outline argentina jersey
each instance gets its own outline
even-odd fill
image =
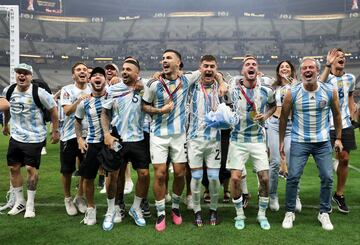
[[[80,103],[77,107],[75,114],[75,117],[80,119],[84,119],[84,117],[86,117],[88,124],[88,132],[86,140],[89,143],[98,143],[102,142],[104,137],[103,132],[101,125],[101,119],[102,105],[105,99],[105,95],[100,97],[91,97],[80,102]]]
[[[61,106],[63,107],[67,105],[72,105],[81,95],[90,94],[91,94],[91,90],[90,86],[85,86],[87,87],[83,90],[79,89],[75,84],[72,84],[65,86],[61,89],[60,102]],[[65,116],[63,124],[63,126],[60,130],[60,140],[62,141],[66,141],[71,139],[76,138],[75,129],[75,113],[73,113],[69,116]],[[87,123],[85,119],[85,117],[82,124],[83,129],[87,129]]]
[[[117,131],[121,138],[123,142],[136,142],[140,141],[144,139],[143,129],[145,113],[142,111],[141,102],[141,94],[121,81],[118,83],[113,85],[108,88],[108,94],[106,99],[102,106],[110,111],[111,109],[113,115],[112,126],[116,127]]]
[[[27,143],[38,143],[43,142],[46,138],[46,126],[44,123],[43,114],[40,109],[35,103],[33,99],[32,90],[32,86],[31,84],[27,91],[23,92],[18,91],[16,86],[10,98],[10,119],[9,124],[11,125],[10,130],[10,134],[12,138],[20,142]],[[38,88],[38,93],[41,104],[48,110],[57,106],[52,96],[42,88]],[[4,95],[6,94],[8,87],[4,89]]]
[[[295,142],[310,143],[314,143],[327,141],[330,139],[329,132],[330,127],[329,114],[333,93],[333,88],[331,84],[318,82],[318,86],[317,90],[310,92],[305,90],[302,83],[297,84],[291,88],[292,104],[292,127],[291,140]]]
[[[235,76],[230,80],[229,95],[233,105],[233,109],[235,112],[239,120],[232,130],[231,135],[231,141],[235,141],[245,143],[258,143],[265,142],[265,137],[263,129],[264,125],[253,119],[258,112],[264,114],[267,106],[275,103],[274,92],[269,86],[264,86],[258,80],[255,87],[250,89],[245,87],[242,83],[242,79],[240,79],[240,76]],[[255,104],[255,108],[247,101],[246,97],[247,96],[249,100]],[[241,91],[240,85],[246,95],[243,95]]]
[[[342,128],[344,129],[352,126],[351,122],[349,106],[349,93],[352,93],[355,89],[355,76],[352,74],[346,73],[340,77],[334,76],[336,75],[330,74],[328,77],[327,82],[332,84],[334,88],[338,91],[339,102],[341,115],[342,119]],[[334,130],[333,116],[331,110],[330,112],[330,122],[331,130]]]
[[[218,92],[218,83],[214,82],[211,84],[202,84],[199,79],[190,89],[189,94],[189,127],[187,133],[188,139],[200,138],[206,140],[213,140],[220,141],[220,130],[214,129],[216,128],[206,127],[204,120],[206,115],[211,111],[216,111],[217,108],[220,102]]]
[[[150,80],[147,84],[145,88],[143,99],[146,103],[152,104],[155,108],[160,109],[171,100],[174,102],[174,109],[170,113],[164,114],[154,114],[151,123],[150,132],[156,136],[165,136],[185,133],[187,113],[186,112],[187,97],[190,86],[201,76],[199,70],[191,73],[186,73],[175,80],[169,80],[162,78],[165,85],[171,95],[169,95],[166,89],[160,80]]]

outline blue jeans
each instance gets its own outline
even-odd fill
[[[276,117],[272,117],[268,120],[267,127],[268,125],[267,132],[267,144],[270,152],[269,165],[269,197],[273,198],[277,197],[278,181],[279,168],[281,159],[279,149],[279,119],[275,118]],[[290,156],[290,152],[291,132],[292,125],[291,121],[288,121],[285,136],[284,142],[286,157],[286,163],[289,163]]]
[[[332,158],[332,149],[330,141],[315,143],[307,143],[291,142],[291,146],[290,161],[288,165],[288,177],[286,183],[286,201],[285,205],[288,212],[295,212],[295,208],[297,191],[299,181],[306,163],[311,153],[316,162],[321,182],[320,193],[320,213],[328,213],[331,209],[331,198],[333,183]]]

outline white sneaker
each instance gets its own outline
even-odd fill
[[[24,200],[20,202],[15,202],[15,204],[12,209],[8,212],[8,215],[15,215],[20,213],[21,212],[25,211],[26,207],[24,206],[26,205]]]
[[[73,202],[74,202],[75,205],[79,211],[79,212],[84,214],[86,212],[87,208],[86,202],[84,198],[80,196],[76,196]]]
[[[35,213],[34,204],[30,204],[26,203],[26,210],[24,216],[24,218],[33,218],[35,217]]]
[[[132,206],[129,211],[129,215],[133,218],[136,224],[136,225],[141,226],[145,226],[146,224],[146,222],[144,218],[143,219],[143,215],[141,209],[134,209]]]
[[[84,224],[89,225],[95,225],[96,223],[96,208],[88,207],[90,208],[86,208],[88,209],[86,210],[84,219],[82,221]]]
[[[280,209],[279,204],[278,197],[272,198],[270,197],[269,203],[269,207],[271,211],[279,211],[279,207]]]
[[[193,210],[193,202],[192,195],[187,195],[186,199],[185,200],[185,204],[187,205],[187,209],[189,210]]]
[[[322,228],[325,230],[329,230],[329,231],[334,229],[333,225],[332,224],[328,213],[324,213],[320,214],[319,212],[317,219],[318,217],[319,222],[322,224]]]
[[[108,231],[112,230],[114,223],[114,219],[115,213],[106,213],[105,216],[102,226],[103,228],[103,230]]]
[[[299,196],[297,196],[296,199],[295,212],[300,213],[302,209],[302,206],[301,201]]]
[[[295,213],[291,212],[286,212],[285,215],[284,219],[282,223],[282,227],[285,229],[291,229],[293,226],[293,221],[295,221]]]
[[[165,198],[165,202],[168,203],[172,201],[171,195],[168,193],[166,193]]]
[[[120,206],[119,205],[115,205],[115,216],[113,222],[116,223],[120,223],[122,222],[122,218]]]
[[[104,183],[104,186],[100,191],[101,194],[105,194],[106,192],[106,186]]]
[[[10,189],[7,193],[6,198],[7,202],[4,206],[0,207],[0,212],[4,210],[13,208],[13,207],[15,204],[16,198],[15,193],[11,187]]]
[[[71,197],[67,197],[69,198],[64,198],[64,200],[66,211],[69,216],[73,216],[77,214],[77,210],[75,206]]]
[[[41,154],[42,155],[46,155],[47,153],[46,147],[44,147],[46,146],[42,147]]]
[[[124,194],[130,194],[132,192],[134,184],[133,184],[132,180],[130,181],[126,181],[125,184],[124,190]]]

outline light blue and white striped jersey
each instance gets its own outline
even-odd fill
[[[75,86],[75,84],[72,84],[65,86],[61,89],[60,102],[61,106],[63,107],[66,105],[71,105],[76,101],[79,96],[86,94],[91,94],[91,90],[90,86],[85,86],[87,87],[83,90],[82,90]],[[63,126],[60,130],[60,140],[62,141],[66,141],[71,139],[76,138],[75,129],[75,113],[73,113],[69,116],[65,116]],[[84,119],[82,125],[83,129],[87,129],[88,128],[86,119],[85,121]]]
[[[117,131],[121,138],[123,142],[137,142],[143,140],[144,136],[143,129],[145,113],[142,111],[141,96],[138,92],[134,91],[132,87],[127,86],[122,81],[109,87],[107,91],[108,95],[104,103],[103,102],[103,107],[113,112],[113,118],[111,124],[116,127]]]
[[[172,98],[174,105],[174,109],[170,113],[166,114],[154,114],[152,118],[150,132],[156,136],[165,136],[170,135],[181,134],[185,133],[186,127],[186,119],[187,114],[186,111],[187,97],[190,86],[200,77],[200,71],[196,71],[191,73],[187,73],[175,80],[162,79],[172,94]],[[159,80],[150,80],[145,88],[143,99],[146,103],[150,103],[156,108],[160,109],[171,100],[171,99],[163,85]],[[175,91],[178,86],[180,86],[178,90]]]
[[[291,140],[295,142],[308,143],[316,143],[330,140],[329,132],[330,128],[329,116],[333,97],[333,86],[328,83],[322,83],[318,81],[318,86],[317,90],[309,92],[304,89],[303,83],[299,83],[291,88],[292,102],[292,125]]]
[[[356,80],[354,75],[352,74],[346,73],[340,77],[338,77],[330,73],[326,82],[331,83],[333,86],[338,92],[339,101],[342,120],[342,128],[344,129],[352,126],[351,121],[349,107],[349,93],[352,93],[355,89],[355,82]],[[331,130],[335,129],[333,121],[333,116],[331,110],[330,113],[330,122]]]
[[[187,133],[187,139],[201,138],[205,140],[220,140],[220,130],[214,129],[216,128],[206,127],[204,120],[206,115],[211,111],[216,111],[217,108],[220,102],[218,92],[218,83],[214,82],[211,84],[201,84],[200,79],[198,79],[196,83],[190,88],[189,95],[189,127]]]
[[[275,103],[275,99],[274,92],[271,87],[263,85],[258,80],[255,87],[253,89],[249,89],[242,85],[242,80],[240,76],[234,76],[229,82],[229,95],[231,100],[233,104],[233,110],[235,110],[237,117],[238,115],[239,120],[238,124],[232,129],[231,136],[231,141],[235,141],[245,143],[258,143],[265,142],[265,137],[263,129],[264,125],[263,124],[253,120],[254,116],[258,113],[265,113],[266,107]],[[255,103],[256,109],[256,114],[254,109],[247,101],[245,97],[240,90],[240,85],[245,93],[252,102]]]
[[[80,119],[84,119],[86,116],[88,127],[87,129],[88,133],[86,139],[87,143],[99,143],[103,141],[104,137],[104,136],[101,124],[101,120],[102,104],[104,103],[105,99],[105,94],[104,96],[98,97],[91,97],[80,102],[80,103],[77,107],[75,114],[75,118],[76,117]]]
[[[277,86],[275,90],[275,94],[276,106],[281,107],[283,103],[284,98],[287,92],[291,89],[291,85],[290,84],[286,84],[282,86]]]
[[[47,131],[45,126],[42,112],[35,103],[33,99],[32,90],[32,86],[31,84],[26,92],[20,92],[16,86],[10,98],[10,126],[11,124],[10,133],[11,137],[20,142],[27,143],[38,143],[43,142],[46,138]],[[52,96],[42,88],[38,88],[38,93],[41,104],[48,110],[57,106]],[[5,96],[9,87],[4,88],[4,94]]]

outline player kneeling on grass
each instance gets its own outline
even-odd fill
[[[31,84],[33,70],[31,66],[23,63],[15,67],[16,77],[16,85],[10,96],[10,110],[5,112],[4,126],[3,131],[5,135],[9,135],[9,130],[8,123],[10,118],[11,131],[10,129],[10,138],[7,156],[7,160],[11,176],[11,183],[16,196],[16,201],[14,206],[7,214],[14,215],[26,210],[24,217],[29,218],[35,217],[34,201],[38,179],[38,170],[40,165],[41,155],[41,150],[44,144],[47,132],[43,114],[42,109],[37,106],[36,100],[40,100],[41,105],[46,109],[50,111],[53,128],[51,143],[56,143],[59,141],[58,118],[56,104],[51,95],[43,89]],[[21,173],[21,166],[26,166],[28,175],[27,198],[26,205],[23,193],[23,179]],[[11,85],[4,89],[4,95],[11,88]],[[37,99],[34,97],[37,92]]]
[[[194,224],[199,227],[203,225],[200,202],[201,184],[203,176],[203,161],[206,165],[207,169],[207,176],[209,180],[210,204],[210,217],[209,221],[212,226],[218,224],[217,208],[220,182],[219,182],[220,156],[220,130],[206,126],[204,119],[207,114],[211,111],[215,111],[219,104],[218,83],[214,80],[217,73],[217,63],[215,57],[211,55],[204,55],[201,59],[200,68],[201,76],[197,82],[190,88],[190,107],[189,128],[187,137],[188,139],[188,157],[192,175],[190,187],[193,198],[193,208],[195,216]]]
[[[103,141],[104,139],[103,132],[100,119],[102,110],[102,105],[105,99],[106,90],[105,89],[105,71],[102,67],[97,67],[92,70],[90,77],[90,82],[92,90],[91,96],[81,101],[76,110],[75,115],[76,120],[75,123],[75,130],[79,147],[82,153],[85,153],[85,157],[81,163],[79,170],[80,174],[84,179],[83,186],[87,202],[87,208],[85,213],[84,224],[88,225],[92,225],[96,224],[96,208],[94,202],[94,180],[98,171],[98,169],[101,163],[97,157],[104,145]],[[86,117],[88,124],[88,134],[85,142],[82,136],[82,120]]]

